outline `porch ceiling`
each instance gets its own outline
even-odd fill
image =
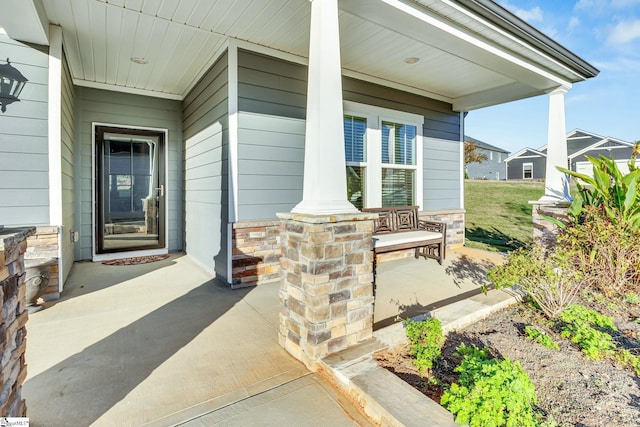
[[[207,69],[230,38],[259,45],[292,55],[304,63],[308,53],[310,1],[305,0],[48,0],[42,3],[47,20],[63,28],[63,44],[75,84],[177,99],[182,99]],[[445,0],[340,0],[341,55],[345,73],[420,93],[454,104],[456,110],[467,110],[535,95],[585,78],[542,51],[501,29],[456,2]],[[0,23],[13,38],[34,42],[13,22],[20,16],[0,16]],[[142,65],[132,62],[131,58],[143,58],[149,63]],[[417,63],[409,64],[404,60],[411,57],[420,58]],[[37,6],[41,0],[21,0]]]

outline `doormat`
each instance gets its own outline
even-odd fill
[[[163,260],[169,258],[170,254],[162,254],[164,255],[159,255],[145,256],[135,257],[113,260],[104,261],[103,264],[108,265],[133,265],[150,263]]]

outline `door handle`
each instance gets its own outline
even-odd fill
[[[161,183],[160,187],[156,188],[156,189],[159,193],[158,192],[159,196],[160,197],[164,197],[164,185],[162,184]]]

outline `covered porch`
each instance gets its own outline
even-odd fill
[[[301,399],[302,405],[317,406],[318,411],[296,411],[297,404],[287,404],[285,415],[303,425],[366,425],[367,421],[321,377],[311,373],[279,346],[277,336],[279,303],[277,282],[236,290],[214,280],[187,255],[174,255],[166,260],[143,265],[113,266],[87,262],[74,264],[64,297],[29,318],[27,355],[28,373],[23,390],[31,423],[41,425],[61,425],[69,421],[79,425],[175,425],[194,418],[231,422],[258,416],[247,408],[253,405],[260,408],[260,422],[276,422],[279,415],[269,412],[287,399]],[[433,260],[404,259],[380,263],[376,281],[377,293],[374,321],[377,328],[382,328],[397,316],[414,316],[479,292],[486,268],[501,260],[500,254],[464,249],[453,251],[443,267]]]

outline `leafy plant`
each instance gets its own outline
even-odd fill
[[[624,294],[624,300],[629,304],[635,305],[640,304],[640,296],[639,296],[636,294],[631,292]]]
[[[527,339],[535,341],[547,348],[557,350],[559,349],[559,346],[550,336],[539,329],[533,326],[527,325],[525,328],[525,332]]]
[[[566,251],[560,250],[545,252],[539,245],[528,249],[522,249],[509,253],[505,264],[496,267],[489,270],[487,276],[497,289],[517,285],[521,286],[540,307],[549,318],[555,318],[572,303],[583,286],[580,273],[573,268],[572,260]]]
[[[616,352],[616,360],[622,365],[630,368],[635,371],[636,375],[640,376],[640,356],[634,355],[627,349],[621,349]]]
[[[512,362],[508,359],[488,359],[488,348],[480,349],[462,344],[457,349],[458,354],[464,357],[455,370],[460,373],[459,383],[453,383],[449,389],[445,391],[441,399],[441,404],[456,416],[455,423],[462,425],[468,425],[472,427],[511,426],[536,426],[537,422],[534,414],[533,407],[537,400],[534,386],[518,362]]]
[[[612,318],[601,314],[580,305],[573,305],[561,314],[560,320],[565,323],[561,331],[561,335],[579,346],[587,358],[593,360],[602,360],[605,356],[614,354],[615,345],[611,336],[607,333],[594,328],[594,326],[604,330],[609,330],[613,331],[617,330]]]
[[[437,318],[429,318],[421,321],[416,321],[408,319],[403,322],[406,329],[406,335],[409,341],[410,353],[414,357],[413,364],[422,376],[432,369],[434,361],[440,356],[442,347],[444,340],[441,323]]]
[[[640,227],[640,169],[636,168],[635,163],[638,152],[637,147],[628,163],[630,171],[627,175],[623,175],[613,157],[609,158],[602,155],[598,158],[586,156],[587,160],[593,164],[593,177],[560,167],[557,169],[577,179],[576,183],[578,190],[578,195],[573,201],[569,211],[578,220],[584,212],[585,206],[591,206],[601,208],[613,224],[619,225],[628,230],[637,231]]]

